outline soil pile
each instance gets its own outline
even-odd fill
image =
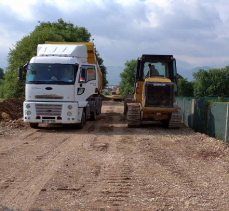
[[[16,120],[22,117],[23,115],[23,103],[25,99],[26,98],[14,98],[10,99],[7,99],[2,102],[0,102],[0,121],[7,120]]]
[[[0,136],[2,135],[6,135],[13,134],[12,128],[16,128],[21,129],[27,127],[27,126],[23,121],[23,103],[25,99],[26,98],[11,98],[13,99],[9,99],[2,101],[4,102],[0,102]]]

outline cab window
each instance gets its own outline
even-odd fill
[[[92,80],[96,80],[96,70],[94,66],[88,66],[84,65],[81,67],[85,72],[85,76],[82,76],[82,71],[80,74],[80,79],[81,83],[83,80],[84,82],[85,83]]]
[[[95,70],[94,68],[88,68],[87,71],[87,81],[94,80],[96,79],[96,75]]]

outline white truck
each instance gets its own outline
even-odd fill
[[[25,100],[23,106],[23,113],[24,121],[30,123],[31,128],[38,128],[39,123],[54,124],[74,124],[78,126],[78,128],[83,128],[86,120],[88,119],[95,120],[97,115],[101,114],[102,100],[100,94],[102,87],[102,74],[96,59],[94,44],[92,43],[68,43],[46,42],[46,44],[39,44],[37,47],[37,56],[34,56],[30,61],[22,67],[18,67],[18,80],[22,81],[23,68],[27,69],[25,90]]]

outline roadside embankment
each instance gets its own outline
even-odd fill
[[[13,98],[11,99],[7,99],[2,102],[0,102],[0,135],[6,135],[12,133],[11,128],[22,128],[26,127],[22,119],[23,115],[23,103],[25,99],[23,98]]]

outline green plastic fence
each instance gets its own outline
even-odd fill
[[[205,133],[206,134],[212,137],[226,141],[225,140],[225,136],[226,124],[228,124],[226,119],[228,103],[222,102],[216,102],[218,98],[202,98],[198,99],[194,98],[176,98],[176,104],[181,108],[183,116],[183,121],[186,126],[192,128],[197,132]],[[227,143],[229,143],[229,133],[227,130]],[[226,100],[226,98],[224,98],[225,101],[229,103],[229,97],[227,101]],[[228,128],[229,130],[229,125]]]
[[[194,99],[205,100],[215,102],[229,102],[229,97],[198,97],[200,98],[196,97],[176,97],[176,99],[184,99],[189,100],[187,99],[191,100]]]

